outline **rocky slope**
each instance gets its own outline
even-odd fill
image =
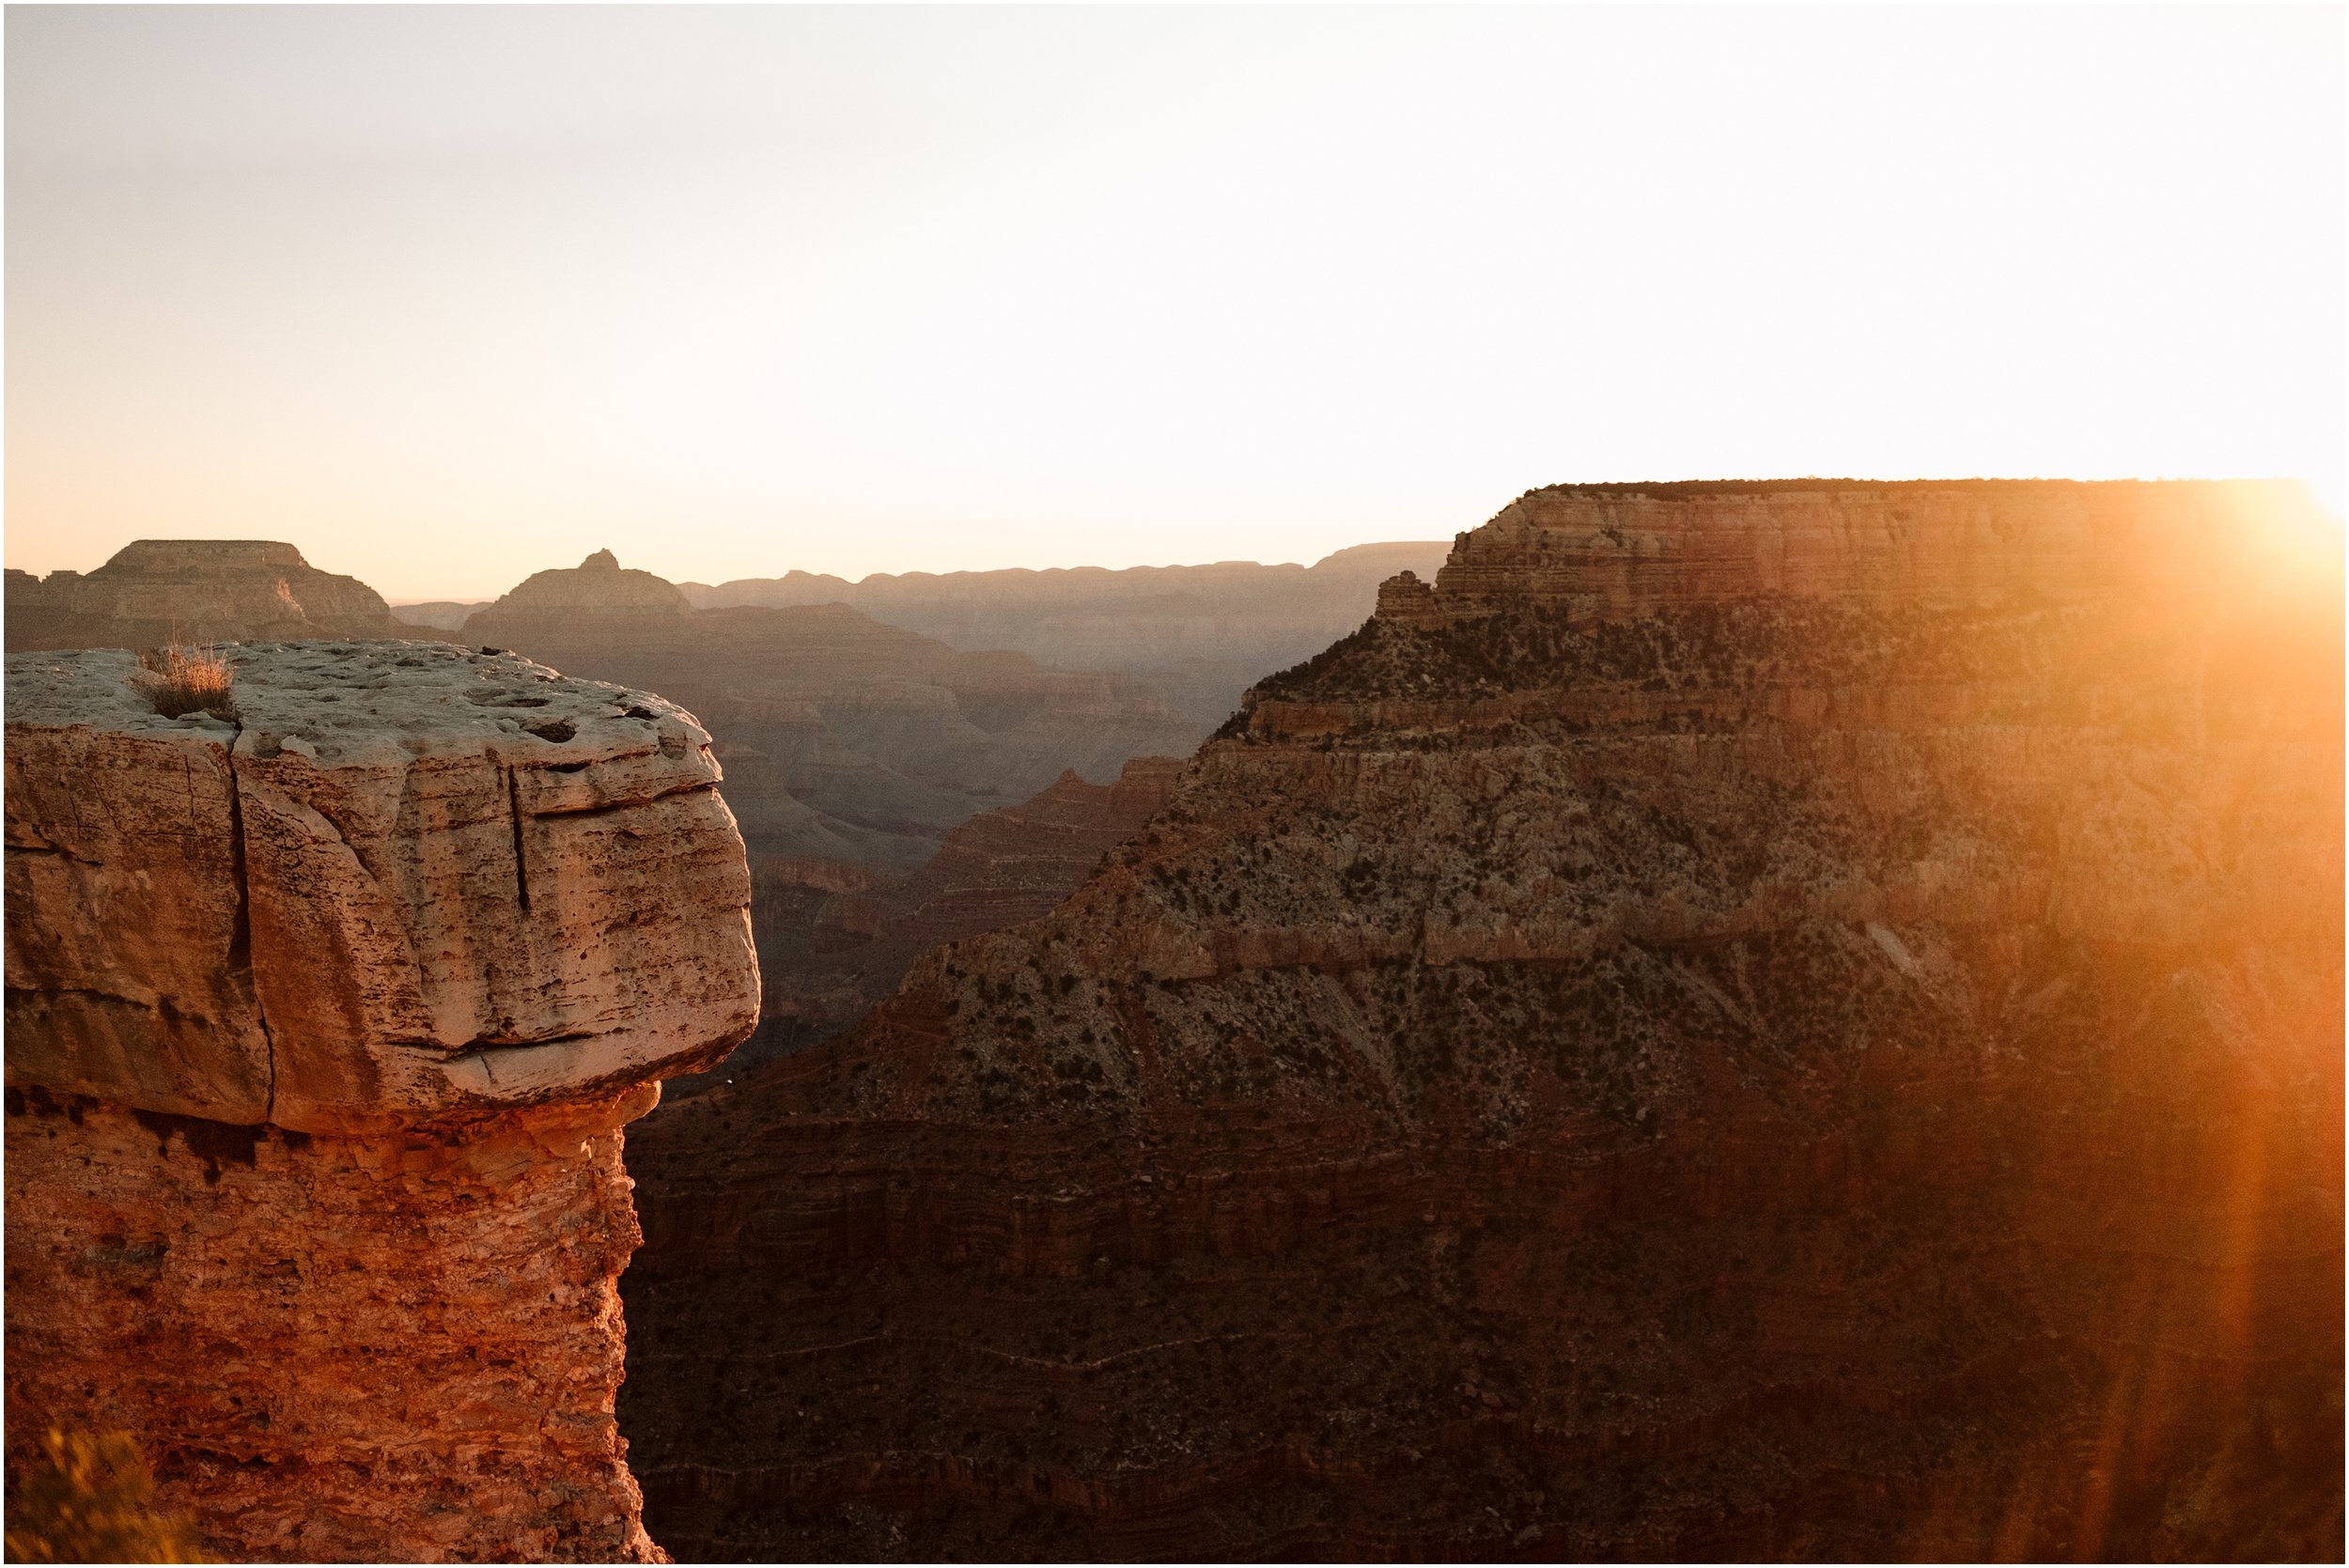
[[[316,570],[289,545],[267,541],[145,540],[133,542],[91,573],[58,571],[41,579],[12,568],[6,573],[7,650],[152,646],[258,639],[400,636],[406,631],[379,595],[354,579]]]
[[[1026,922],[1048,912],[1077,888],[1109,852],[1131,837],[1162,805],[1181,764],[1174,759],[1151,757],[1128,762],[1114,782],[1096,786],[1070,770],[1029,801],[975,815],[954,830],[926,866],[901,880],[833,889],[771,878],[754,889],[753,925],[761,935],[763,996],[760,1032],[720,1069],[673,1086],[672,1094],[700,1091],[721,1071],[728,1079],[756,1063],[828,1038],[894,993],[915,960],[935,947]]]
[[[1052,667],[1124,674],[1204,731],[1223,720],[1254,679],[1311,654],[1358,624],[1369,608],[1378,582],[1403,569],[1433,573],[1448,547],[1434,542],[1369,544],[1338,551],[1311,567],[1237,562],[1188,567],[876,574],[854,582],[833,576],[795,571],[782,578],[681,586],[701,606],[848,604],[877,619],[967,650],[1013,649]]]
[[[742,842],[722,800],[706,731],[660,697],[568,678],[521,660],[416,642],[239,644],[229,710],[164,717],[134,655],[116,650],[10,656],[7,679],[7,1431],[12,1462],[52,1423],[135,1433],[155,1464],[163,1505],[187,1511],[229,1560],[631,1560],[653,1558],[612,1411],[624,1342],[615,1281],[637,1240],[620,1128],[658,1102],[660,1079],[709,1064],[751,1032],[757,996]]]
[[[1361,629],[1273,680],[1188,765],[1159,816],[1049,917],[934,953],[864,1025],[650,1124],[635,1154],[647,1245],[626,1281],[633,1337],[622,1404],[655,1529],[679,1552],[716,1557],[2337,1557],[2341,1549],[2341,638],[2340,551],[2290,491],[2230,485],[1799,483],[1534,491],[1457,543],[1435,583],[1394,580]]]

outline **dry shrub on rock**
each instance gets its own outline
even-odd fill
[[[141,653],[140,665],[152,677],[146,687],[158,712],[169,718],[202,711],[230,722],[238,716],[232,691],[234,670],[215,649],[172,646]]]
[[[136,1441],[125,1431],[98,1435],[52,1427],[43,1437],[40,1457],[8,1487],[5,1545],[10,1562],[207,1562],[192,1522],[183,1515],[157,1513],[151,1506],[153,1478]]]

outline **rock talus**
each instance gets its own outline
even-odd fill
[[[611,1409],[623,1342],[615,1281],[637,1240],[619,1129],[659,1101],[659,1079],[708,1065],[751,1032],[758,997],[744,855],[699,724],[661,698],[561,676],[523,660],[414,642],[236,644],[229,715],[160,716],[135,658],[115,649],[10,657],[7,755],[8,1422],[12,1445],[56,1421],[138,1433],[169,1502],[190,1509],[219,1549],[259,1558],[641,1558],[651,1554]]]

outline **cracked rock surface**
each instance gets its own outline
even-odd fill
[[[13,1462],[50,1422],[138,1434],[166,1507],[187,1511],[224,1560],[659,1560],[612,1414],[625,1341],[616,1281],[639,1241],[622,1129],[659,1102],[659,1079],[713,1063],[751,1032],[758,1005],[744,852],[703,728],[670,702],[497,654],[416,642],[236,644],[229,717],[160,715],[137,658],[119,649],[10,656],[7,742],[7,1427]]]
[[[707,1063],[751,1030],[756,995],[744,855],[704,732],[688,713],[654,696],[559,675],[521,658],[422,643],[297,643],[232,647],[236,721],[155,713],[135,656],[117,649],[11,656],[7,764],[9,1077],[143,1109],[313,1131],[361,1130],[457,1111],[591,1094]]]

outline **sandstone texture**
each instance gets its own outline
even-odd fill
[[[313,1131],[357,1131],[454,1112],[609,1091],[699,1063],[752,1028],[754,989],[743,858],[704,730],[662,699],[557,675],[526,660],[426,643],[243,644],[231,651],[239,720],[159,717],[141,690],[135,657],[110,649],[11,659],[7,756],[9,1072],[50,1087],[172,1113]]]
[[[663,1113],[632,1149],[648,1242],[629,1277],[630,1376],[621,1401],[654,1530],[677,1552],[715,1558],[2337,1558],[2341,1548],[2341,637],[2340,550],[2294,493],[2260,486],[1790,483],[1535,491],[1458,542],[1434,582],[1393,581],[1358,631],[1270,680],[1182,770],[1159,813],[1050,914],[933,952],[859,1028]]]
[[[14,568],[7,572],[7,650],[105,646],[138,648],[249,639],[400,636],[406,631],[379,595],[359,581],[312,568],[291,544],[252,540],[138,540],[90,573],[57,571],[42,579]]]
[[[8,1411],[11,1446],[56,1421],[139,1434],[170,1501],[232,1557],[313,1559],[642,1558],[651,1553],[611,1413],[622,1343],[615,1282],[637,1239],[619,1128],[658,1103],[659,1079],[710,1063],[752,1031],[758,991],[744,857],[705,733],[689,713],[649,694],[565,677],[520,658],[419,642],[302,642],[232,645],[234,717],[158,715],[134,655],[109,649],[10,656],[7,744]]]

